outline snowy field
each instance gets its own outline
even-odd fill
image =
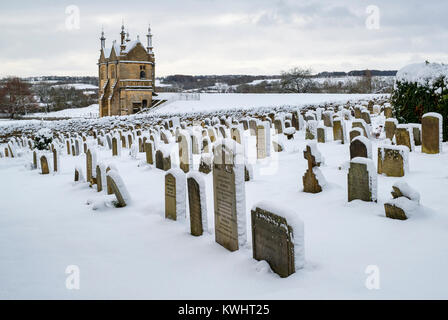
[[[286,105],[291,106],[302,106],[323,104],[333,102],[342,104],[348,101],[353,101],[361,99],[371,99],[377,97],[383,97],[386,95],[368,94],[273,94],[236,94],[231,93],[219,94],[212,94],[202,93],[199,100],[186,101],[182,100],[175,101],[168,104],[163,104],[151,113],[158,114],[179,114],[195,112],[212,112],[222,110],[229,110],[240,109],[247,110],[255,108],[269,107]],[[176,94],[171,93],[160,93],[158,98],[167,99]]]
[[[53,118],[94,118],[98,117],[99,111],[99,104],[93,104],[83,108],[75,108],[67,109],[45,113],[36,113],[28,114],[28,117],[32,117]]]
[[[145,153],[138,153],[138,159],[130,158],[128,149],[123,149],[121,157],[111,157],[111,151],[101,147],[98,151],[99,161],[116,166],[132,198],[132,203],[123,209],[110,206],[110,197],[89,187],[87,183],[73,183],[74,167],[81,166],[85,172],[85,155],[75,157],[62,153],[60,160],[61,171],[56,174],[43,175],[27,168],[33,157],[28,150],[21,158],[0,158],[0,192],[1,196],[0,225],[0,299],[26,298],[37,299],[59,298],[66,299],[118,298],[185,299],[448,299],[448,219],[446,191],[448,187],[448,144],[444,144],[444,152],[439,155],[422,155],[420,146],[409,155],[410,172],[403,178],[378,177],[378,204],[359,201],[347,202],[347,170],[338,168],[349,160],[349,146],[332,141],[317,146],[326,160],[321,170],[328,183],[321,194],[302,193],[302,177],[308,165],[302,154],[306,144],[304,131],[298,131],[293,140],[284,140],[286,152],[272,154],[269,159],[250,161],[254,166],[254,180],[245,183],[248,245],[232,254],[214,241],[214,229],[212,174],[205,176],[209,229],[206,235],[196,238],[189,234],[189,218],[184,223],[165,220],[164,215],[164,172],[144,163]],[[272,272],[265,262],[257,262],[252,257],[250,223],[250,208],[262,199],[290,208],[305,222],[305,268],[284,279]],[[397,181],[406,181],[421,193],[421,206],[411,219],[402,221],[385,218],[383,203],[391,199],[392,185]],[[71,264],[80,268],[80,290],[67,290],[65,270]],[[370,291],[365,284],[367,278],[366,267],[376,265],[380,272],[380,289]],[[246,131],[249,152],[255,156],[255,138]],[[377,161],[377,146],[383,142],[383,136],[373,142],[373,161]],[[374,129],[384,122],[384,116],[373,117]],[[195,154],[194,161],[197,170],[199,159]],[[326,136],[333,137],[330,130]]]

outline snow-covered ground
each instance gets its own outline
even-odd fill
[[[385,96],[384,95],[368,94],[245,94],[228,93],[220,94],[210,94],[204,93],[200,95],[200,100],[185,101],[181,100],[162,105],[152,112],[158,114],[171,114],[197,112],[210,112],[219,110],[242,109],[250,109],[264,107],[280,106],[284,105],[299,106],[322,104],[331,102],[335,102],[343,104],[349,101],[361,99],[371,99],[375,97]],[[159,93],[160,98],[167,99],[176,93]]]
[[[82,108],[73,108],[56,111],[45,113],[35,113],[29,114],[24,117],[32,117],[55,118],[97,118],[99,114],[99,104],[93,104],[89,106]]]
[[[272,153],[271,158],[253,162],[255,169],[255,180],[245,183],[248,245],[233,254],[214,242],[214,229],[212,174],[205,176],[209,227],[209,233],[200,237],[190,236],[188,220],[184,223],[164,219],[164,172],[144,163],[145,154],[140,153],[137,160],[131,158],[125,148],[121,157],[111,157],[111,150],[99,149],[99,161],[115,164],[132,198],[132,203],[123,209],[110,207],[108,197],[83,183],[75,184],[73,180],[74,166],[85,168],[85,155],[75,157],[62,154],[60,159],[61,173],[42,175],[25,167],[32,160],[30,151],[18,159],[0,158],[0,165],[0,298],[62,298],[77,299],[88,298],[213,299],[316,299],[320,298],[363,299],[448,299],[448,219],[446,191],[448,187],[448,144],[444,144],[445,152],[439,155],[422,155],[420,146],[409,155],[410,172],[403,178],[378,177],[378,203],[355,201],[347,203],[347,170],[338,168],[349,160],[349,145],[331,141],[317,146],[326,160],[321,170],[328,183],[321,194],[302,193],[302,177],[307,167],[302,151],[305,147],[304,131],[296,132],[294,140],[285,141],[286,152]],[[304,221],[306,266],[284,280],[271,272],[265,262],[257,262],[251,256],[250,207],[262,200],[288,207]],[[416,215],[405,222],[385,218],[383,203],[391,198],[392,185],[397,181],[406,181],[421,193],[421,207]],[[80,290],[66,290],[66,268],[71,265],[78,266],[80,271]],[[369,276],[366,272],[371,265],[378,267],[380,289],[368,290],[365,284]],[[254,155],[256,140],[245,131],[250,153]],[[376,147],[383,141],[375,139],[372,143],[374,164],[377,159]],[[381,116],[374,118],[375,127],[385,119]],[[199,159],[195,156],[195,169]],[[330,130],[327,135],[331,140],[332,134]]]
[[[80,83],[75,83],[71,84],[64,84],[54,85],[53,87],[57,88],[58,87],[69,88],[73,88],[76,90],[87,90],[98,89],[98,86],[90,84]]]

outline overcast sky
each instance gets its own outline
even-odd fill
[[[318,0],[190,0],[98,1],[45,1],[2,1],[0,3],[0,76],[13,75],[23,76],[44,75],[97,75],[96,63],[99,55],[101,26],[104,26],[107,47],[114,39],[118,40],[122,18],[133,39],[139,33],[141,41],[146,41],[146,29],[150,21],[154,36],[153,41],[156,58],[156,76],[175,74],[275,74],[294,66],[310,67],[314,72],[327,71],[348,71],[356,69],[398,69],[409,63],[427,61],[448,63],[448,2],[440,0],[391,0],[387,1],[339,0]],[[66,14],[66,8],[74,4],[79,10],[79,27],[73,14]],[[370,4],[379,9],[379,16],[376,9],[366,10]]]

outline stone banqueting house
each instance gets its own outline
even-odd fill
[[[105,48],[105,43],[106,39],[103,31],[101,37],[101,50],[100,57],[98,61],[99,73],[99,113],[100,117],[106,116],[123,115],[127,115],[135,113],[144,108],[151,106],[154,93],[155,81],[155,58],[152,45],[152,36],[150,28],[148,26],[147,41],[146,49],[137,35],[137,40],[131,40],[125,30],[124,25],[122,25],[120,36],[121,40],[120,45],[114,40],[110,48]]]

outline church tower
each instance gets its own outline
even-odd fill
[[[125,27],[122,23],[120,35],[120,45],[114,40],[110,48],[106,48],[105,41],[104,31],[102,31],[100,39],[101,43],[100,56],[98,61],[99,77],[99,111],[100,117],[106,116],[125,115],[137,113],[143,109],[150,108],[152,104],[152,98],[156,95],[154,91],[155,85],[155,58],[152,43],[152,35],[150,27],[148,28],[146,48],[141,42],[138,36],[134,41],[130,39],[129,32],[125,32]]]

